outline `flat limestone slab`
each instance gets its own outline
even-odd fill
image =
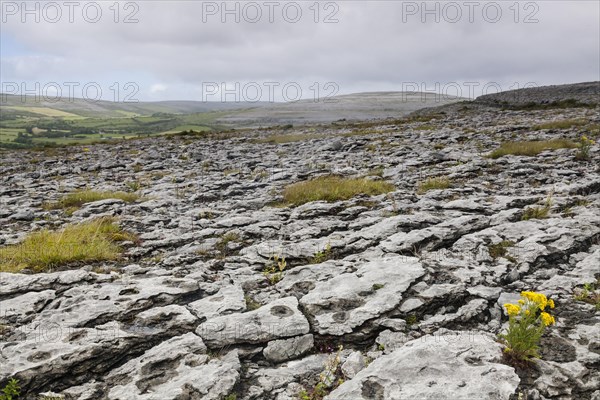
[[[390,354],[379,357],[366,368],[361,371],[352,379],[342,384],[328,396],[326,400],[355,400],[360,399],[381,400],[392,399],[413,400],[432,399],[441,400],[470,399],[493,400],[507,400],[516,389],[519,383],[519,379],[513,368],[499,363],[502,352],[501,346],[495,342],[495,337],[485,332],[453,331],[441,329],[432,335],[428,335],[408,342]]]

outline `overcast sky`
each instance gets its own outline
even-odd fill
[[[82,97],[83,87],[87,86],[87,97],[94,98],[96,89],[101,88],[103,98],[123,101],[127,95],[140,100],[221,100],[217,87],[224,83],[231,90],[226,100],[254,100],[260,87],[262,99],[295,99],[299,88],[303,98],[322,97],[335,93],[342,94],[370,91],[414,90],[415,83],[427,90],[445,90],[448,94],[481,95],[483,90],[508,89],[527,84],[540,85],[600,80],[600,1],[522,1],[474,2],[427,2],[425,10],[422,2],[370,1],[229,2],[226,11],[221,2],[173,1],[97,2],[29,2],[25,11],[21,2],[2,1],[1,46],[1,79],[4,93],[24,83],[27,89],[50,95],[59,90],[67,97],[70,86],[75,97]]]

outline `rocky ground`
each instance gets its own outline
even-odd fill
[[[336,124],[294,129],[284,133],[324,135],[281,145],[256,141],[279,130],[247,131],[227,138],[171,137],[55,150],[0,153],[0,245],[16,244],[29,232],[107,215],[116,216],[121,226],[139,235],[139,242],[128,242],[124,257],[118,261],[75,266],[47,273],[0,274],[2,340],[0,344],[0,384],[17,377],[27,399],[49,390],[68,399],[298,399],[303,389],[310,395],[319,382],[325,382],[328,399],[600,399],[600,313],[593,305],[573,299],[577,288],[596,281],[600,272],[600,147],[593,146],[590,161],[575,160],[576,149],[549,150],[531,157],[509,155],[494,160],[485,156],[505,140],[578,139],[600,121],[598,109],[584,108],[519,111],[463,107],[430,120],[426,118],[357,125]],[[537,290],[555,299],[557,324],[549,329],[542,341],[542,357],[533,368],[516,370],[504,362],[496,335],[506,328],[507,318],[500,305],[516,299],[521,290]],[[296,207],[275,206],[287,184],[327,174],[388,180],[397,187],[390,194],[331,203],[315,202]],[[132,204],[113,199],[91,203],[72,213],[42,209],[42,204],[84,187],[100,190],[139,190],[144,198]],[[417,193],[418,183],[433,176],[448,176],[451,188]],[[551,211],[547,219],[521,220],[526,208],[543,204],[551,197]],[[563,129],[532,129],[540,123],[577,118],[590,124]],[[286,264],[279,281],[267,277],[263,272],[285,257]],[[514,243],[502,255],[489,250],[504,240]]]

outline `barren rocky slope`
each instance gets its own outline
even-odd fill
[[[465,108],[438,117],[351,126],[331,125],[295,130],[294,134],[320,134],[298,141],[280,144],[256,141],[279,131],[250,131],[228,138],[175,137],[37,152],[3,152],[0,161],[0,244],[15,244],[34,229],[59,227],[103,215],[117,216],[121,226],[139,235],[139,242],[129,242],[123,259],[38,274],[0,274],[1,341],[0,346],[0,385],[15,376],[29,398],[50,390],[69,399],[297,399],[303,389],[309,392],[334,364],[334,387],[326,399],[600,399],[599,312],[593,305],[573,299],[576,289],[596,281],[600,272],[600,184],[598,144],[592,147],[590,161],[575,160],[576,149],[547,150],[535,156],[485,157],[504,140],[578,139],[600,123],[598,109],[582,108],[525,111]],[[555,299],[557,322],[542,340],[542,357],[531,370],[517,370],[505,364],[497,337],[508,321],[501,305],[516,298],[521,290],[537,290]],[[397,187],[390,194],[329,203],[315,202],[296,207],[275,206],[286,184],[330,174],[388,180]],[[77,189],[126,190],[139,184],[143,199],[131,204],[118,200],[94,201],[69,215],[62,210],[44,210],[40,205]],[[450,188],[417,193],[418,183],[436,175],[450,178]],[[281,281],[270,283],[263,272],[276,256],[287,260]],[[549,218],[522,220],[525,209],[545,203],[551,197]],[[533,129],[537,124],[570,119],[585,123],[561,129]],[[503,242],[511,244],[503,254],[490,253],[491,247]]]

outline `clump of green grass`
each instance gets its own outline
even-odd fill
[[[231,255],[232,251],[229,248],[229,243],[238,243],[242,241],[239,234],[235,232],[229,232],[220,237],[219,241],[215,244],[215,248],[220,252],[221,256],[225,257]]]
[[[568,119],[566,120],[554,121],[537,125],[532,128],[533,130],[554,129],[568,129],[572,127],[585,125],[587,122],[581,119]]]
[[[417,193],[419,194],[423,194],[431,190],[442,189],[446,189],[451,186],[451,182],[449,178],[445,177],[436,177],[434,178],[430,178],[418,184]]]
[[[385,171],[384,167],[378,167],[376,168],[370,169],[367,174],[369,176],[374,176],[383,177],[384,171]]]
[[[579,151],[576,155],[576,159],[579,160],[583,161],[591,159],[589,153],[592,147],[595,143],[595,141],[591,139],[590,139],[586,136],[582,136],[582,137],[579,144]]]
[[[490,153],[488,157],[495,159],[503,156],[510,155],[533,156],[537,155],[543,151],[548,150],[555,150],[565,148],[574,148],[578,147],[576,143],[566,139],[552,139],[554,140],[540,141],[514,141],[502,143],[500,147]]]
[[[583,288],[579,289],[575,292],[574,299],[577,301],[579,301],[594,305],[596,310],[600,310],[600,280],[595,283],[586,283]]]
[[[244,298],[245,298],[246,306],[246,307],[248,311],[252,311],[257,309],[261,307],[261,306],[262,305],[249,295],[245,295]]]
[[[334,257],[334,254],[330,243],[328,243],[325,248],[325,249],[316,253],[315,254],[309,262],[311,264],[319,264],[331,259]]]
[[[272,286],[274,285],[283,279],[283,273],[287,267],[287,263],[284,256],[277,255],[273,255],[272,258],[273,262],[263,270],[263,274]]]
[[[372,196],[387,193],[392,191],[396,188],[393,184],[383,181],[375,181],[364,178],[345,178],[333,176],[328,176],[293,184],[286,187],[283,193],[284,203],[288,205],[299,205],[315,201],[324,201],[331,202],[347,200],[357,195],[362,194]]]
[[[43,230],[29,234],[21,243],[0,248],[0,270],[4,272],[18,272],[23,269],[30,269],[36,272],[43,272],[53,268],[70,264],[76,262],[89,262],[113,260],[119,258],[122,249],[117,243],[128,240],[137,241],[135,235],[122,230],[112,218],[100,218],[92,221],[70,225],[59,231]]]
[[[435,128],[435,127],[431,125],[426,124],[414,128],[415,130],[422,131],[434,130]]]
[[[134,202],[141,197],[136,193],[129,193],[117,191],[104,191],[80,190],[63,196],[58,202],[44,204],[44,209],[58,209],[79,208],[85,204],[101,200],[112,199],[119,199],[129,203]]]
[[[496,259],[500,257],[506,257],[507,253],[507,249],[514,246],[516,244],[513,242],[508,240],[504,240],[500,242],[495,244],[493,244],[488,246],[488,250],[490,255],[493,259]]]
[[[552,204],[552,197],[548,196],[543,206],[537,206],[526,208],[522,217],[522,220],[539,219],[544,219],[548,218]]]

